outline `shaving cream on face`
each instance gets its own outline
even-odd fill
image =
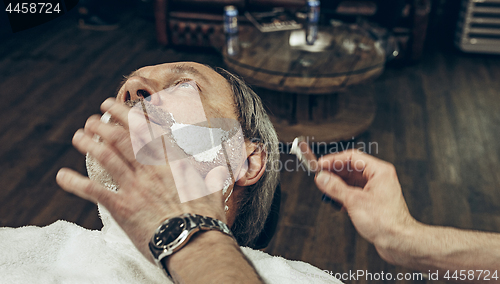
[[[209,128],[198,126],[179,123],[174,122],[171,128],[173,137],[178,146],[187,154],[193,156],[196,161],[201,162],[212,162],[217,157],[218,153],[222,148],[222,140],[226,133],[227,132],[219,128]]]
[[[235,132],[234,129],[230,131],[226,131],[220,128],[210,128],[174,122],[171,129],[173,139],[178,146],[188,155],[192,157],[194,163],[199,163],[202,168],[204,168],[203,163],[208,171],[218,166],[231,167],[230,171],[232,171],[233,176],[229,175],[225,180],[221,194],[226,195],[229,188],[236,180],[236,172],[242,161],[242,151],[244,143],[243,137],[240,129],[233,137],[229,137],[231,132]],[[199,169],[202,176],[204,176],[202,172],[209,173]]]

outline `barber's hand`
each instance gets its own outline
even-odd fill
[[[148,243],[155,230],[165,219],[185,213],[194,213],[212,217],[226,222],[221,191],[227,172],[223,167],[216,168],[209,173],[204,181],[197,171],[184,160],[180,159],[176,161],[153,166],[139,163],[135,158],[128,129],[128,114],[130,109],[121,103],[116,103],[111,99],[107,99],[101,107],[103,112],[108,111],[123,127],[107,124],[100,121],[98,116],[89,117],[84,130],[78,130],[73,138],[73,145],[83,154],[88,153],[101,163],[119,185],[119,192],[113,192],[106,189],[96,181],[91,180],[70,169],[61,169],[56,178],[59,185],[65,190],[88,200],[100,203],[106,207],[114,218],[145,257],[152,261],[151,254],[148,247]],[[178,190],[190,190],[208,190],[215,193],[187,202],[180,203]],[[99,135],[105,143],[97,143],[92,139],[95,134]],[[171,173],[175,172],[175,183]]]
[[[410,214],[402,193],[394,165],[355,150],[350,150],[339,153],[323,156],[318,162],[322,170],[315,178],[318,188],[333,199],[342,203],[357,230],[365,239],[374,244],[382,258],[393,263],[395,256],[390,254],[398,243],[393,237],[398,233],[415,226],[417,222]]]

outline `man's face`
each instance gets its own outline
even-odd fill
[[[180,156],[172,154],[175,148],[165,148],[165,142],[162,137],[166,135],[185,152],[185,156],[198,171],[202,177],[206,176],[211,169],[222,166],[227,168],[228,174],[224,188],[226,189],[237,180],[237,176],[246,159],[244,139],[235,113],[232,92],[226,79],[210,68],[197,63],[186,62],[184,63],[171,63],[141,68],[130,75],[121,87],[117,97],[119,101],[134,101],[142,97],[145,101],[137,101],[129,114],[129,128],[135,155],[138,162],[149,165],[165,164],[165,157],[169,163],[174,163]],[[180,188],[176,179],[180,200],[183,202],[198,198],[210,193],[186,191]],[[177,175],[173,172],[175,180]]]
[[[174,94],[170,95],[158,96],[150,98],[152,104],[161,106],[173,114],[176,121],[180,123],[191,124],[199,123],[199,112],[193,112],[193,109],[198,108],[200,100],[207,119],[219,117],[237,119],[234,108],[233,97],[231,89],[226,79],[210,68],[201,64],[192,62],[179,62],[177,63],[169,63],[145,67],[139,69],[131,74],[120,89],[117,96],[118,100],[123,102],[129,100],[134,100],[142,97],[148,100],[148,97],[170,88]],[[159,101],[160,96],[163,100]]]

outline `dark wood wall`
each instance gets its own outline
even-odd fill
[[[123,18],[119,29],[111,32],[81,31],[76,26],[76,18],[71,15],[1,40],[0,48],[0,226],[47,225],[59,219],[66,219],[90,229],[99,229],[101,225],[95,205],[64,192],[56,185],[54,177],[60,167],[71,167],[85,174],[84,157],[71,147],[70,141],[74,131],[83,126],[87,117],[98,112],[100,103],[106,98],[114,95],[123,76],[142,66],[173,61],[196,61],[214,66],[222,66],[222,60],[216,53],[208,51],[190,51],[161,48],[156,43],[153,23],[130,15]],[[374,155],[395,164],[411,213],[419,220],[429,224],[453,226],[460,228],[500,232],[500,57],[463,54],[452,49],[430,48],[418,64],[397,68],[389,68],[372,84],[353,88],[350,92],[372,92],[379,107],[373,125],[353,142],[378,143],[378,149]],[[346,215],[320,202],[321,193],[315,188],[312,177],[303,172],[282,172],[283,203],[278,232],[266,251],[286,258],[306,261],[322,269],[340,273],[361,269],[372,273],[385,272],[411,272],[406,269],[391,266],[380,259],[373,246],[359,237]],[[384,283],[380,281],[360,280],[347,283]],[[282,160],[294,158],[284,153]],[[407,281],[404,283],[420,283],[425,281]]]

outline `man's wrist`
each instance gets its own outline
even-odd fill
[[[162,264],[169,272],[174,279],[178,279],[190,271],[185,271],[189,267],[188,265],[195,259],[206,258],[207,247],[211,253],[220,252],[226,249],[230,249],[239,250],[239,247],[234,239],[230,236],[220,231],[212,230],[210,231],[200,231],[194,235],[184,247],[175,253],[168,257],[164,258]]]
[[[182,263],[182,261],[186,259],[183,255],[191,254],[191,251],[196,251],[196,248],[200,246],[216,246],[221,244],[226,245],[230,245],[238,247],[237,243],[233,238],[226,234],[220,231],[214,230],[208,231],[201,231],[197,232],[183,248],[170,256],[164,259],[167,262],[163,262],[169,267],[171,265],[175,266],[176,263]]]
[[[415,261],[414,259],[421,257],[422,252],[418,250],[419,244],[423,239],[422,234],[425,234],[427,225],[421,223],[415,220],[413,220],[402,226],[394,226],[379,239],[374,243],[381,257],[388,262],[395,265],[406,266]]]
[[[197,214],[186,213],[166,219],[156,230],[149,243],[149,248],[155,259],[159,261],[171,255],[184,247],[192,239],[194,235],[203,231],[217,230],[233,238],[232,232],[226,224],[220,220]]]
[[[160,260],[161,265],[175,282],[190,283],[262,283],[262,280],[251,263],[242,252],[227,226],[219,220],[186,214],[165,221],[158,229],[150,245],[151,252]],[[192,232],[186,242],[181,240],[186,237],[184,229]],[[176,232],[174,236],[167,232]],[[175,241],[172,239],[179,234]],[[178,239],[183,245],[179,246]],[[165,246],[168,242],[171,246]],[[233,270],[227,268],[233,266]],[[164,248],[163,252],[158,250]],[[246,280],[241,282],[242,278]]]

